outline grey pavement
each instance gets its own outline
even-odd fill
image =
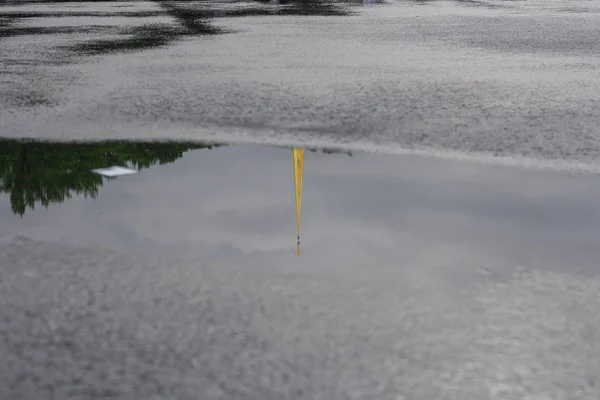
[[[8,196],[0,196],[0,399],[196,399],[593,400],[600,398],[600,321],[596,312],[600,306],[598,176],[570,171],[598,172],[600,94],[597,2],[538,3],[481,2],[479,6],[443,2],[366,7],[359,15],[341,18],[262,17],[218,20],[232,33],[187,40],[153,51],[57,61],[65,55],[54,47],[75,39],[70,35],[0,38],[1,92],[0,137],[93,140],[112,138],[217,140],[237,143],[326,145],[395,154],[306,155],[302,256],[297,258],[290,150],[241,145],[189,153],[177,162],[104,183],[96,200],[79,198],[27,212],[22,218],[11,214]]]
[[[51,64],[68,56],[51,44],[86,39],[85,35],[47,35],[33,42],[27,36],[3,39],[4,53],[13,61],[4,67],[11,79],[3,84],[4,91],[20,98],[37,98],[39,103],[6,99],[0,115],[0,130],[3,136],[72,139],[130,138],[135,139],[215,139],[257,143],[330,145],[387,152],[415,152],[454,158],[475,158],[522,165],[544,165],[597,172],[600,94],[597,1],[533,3],[496,2],[504,7],[481,7],[458,2],[407,3],[363,8],[353,17],[267,17],[216,19],[230,34],[192,38],[157,50],[128,54],[74,59],[68,66]],[[14,61],[20,57],[27,59],[36,56],[48,61],[39,65]]]

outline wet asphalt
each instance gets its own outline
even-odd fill
[[[405,154],[399,155],[307,155],[302,256],[294,256],[295,225],[290,150],[239,145],[187,153],[176,162],[103,183],[95,200],[80,196],[13,216],[9,194],[0,197],[0,399],[550,399],[596,399],[600,397],[599,307],[597,179],[595,174],[573,175],[573,169],[597,173],[599,88],[597,32],[600,22],[592,3],[573,12],[571,3],[517,7],[496,2],[477,7],[447,3],[373,7],[349,17],[255,17],[217,20],[232,33],[179,40],[165,47],[139,52],[86,56],[56,52],[54,44],[71,42],[73,37],[56,35],[0,38],[1,87],[0,137],[53,139],[185,139],[268,144],[306,144]],[[40,64],[39,59],[56,61],[67,54],[69,62]],[[510,167],[467,162],[476,158],[488,164],[509,163]],[[460,160],[438,160],[422,153]]]

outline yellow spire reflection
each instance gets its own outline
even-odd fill
[[[304,149],[294,148],[293,151],[294,177],[295,185],[297,224],[297,245],[296,254],[300,254],[300,230],[301,222],[302,200],[302,187],[303,177],[304,155]]]

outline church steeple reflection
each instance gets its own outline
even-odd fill
[[[297,228],[297,243],[296,254],[300,255],[300,231],[301,223],[302,201],[303,168],[304,164],[304,149],[298,148],[293,148],[293,155],[294,178],[295,188],[296,206]]]

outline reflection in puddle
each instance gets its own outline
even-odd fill
[[[328,256],[353,261],[385,258],[392,265],[419,262],[463,265],[464,260],[510,260],[510,265],[531,264],[532,257],[541,257],[546,265],[585,264],[597,257],[595,238],[600,228],[593,178],[570,178],[560,175],[410,157],[398,157],[359,153],[352,157],[328,156],[336,150],[300,149],[230,145],[208,152],[199,150],[214,147],[205,143],[102,142],[98,143],[59,143],[0,140],[0,236],[11,238],[21,235],[42,240],[56,240],[121,248],[157,249],[192,248],[199,253],[227,255],[280,252],[284,254],[300,253],[300,231],[302,222],[302,263]],[[96,168],[119,166],[146,169],[156,164],[170,164],[125,178],[105,178],[92,172]],[[309,193],[309,209],[303,210],[303,190]]]
[[[326,370],[311,373],[319,364],[347,375],[348,386],[368,376],[387,373],[386,361],[401,360],[389,379],[408,377],[393,387],[424,387],[413,398],[423,398],[437,374],[447,378],[459,363],[468,374],[465,383],[485,381],[474,373],[501,365],[492,373],[509,371],[515,357],[504,357],[503,348],[526,349],[520,365],[566,343],[579,345],[572,353],[585,359],[598,339],[590,336],[589,317],[598,306],[598,232],[597,196],[589,196],[595,181],[576,180],[562,176],[411,157],[391,157],[357,152],[356,157],[330,156],[294,149],[231,145],[211,151],[185,151],[193,145],[112,143],[72,145],[3,142],[1,149],[4,178],[13,166],[42,178],[69,177],[57,167],[86,168],[99,160],[147,165],[157,161],[178,161],[105,185],[97,202],[76,198],[47,212],[33,209],[24,219],[9,214],[6,198],[0,198],[0,293],[9,356],[0,357],[0,371],[12,371],[13,365],[21,366],[18,374],[0,374],[15,391],[0,398],[26,398],[20,393],[34,393],[28,398],[45,398],[43,388],[21,389],[20,376],[44,376],[37,381],[51,383],[58,364],[69,378],[92,364],[91,377],[79,393],[102,393],[123,398],[144,398],[156,388],[142,386],[161,362],[167,369],[157,375],[156,384],[185,389],[161,398],[185,398],[189,394],[206,393],[205,375],[219,376],[232,370],[257,371],[255,359],[267,359],[269,367],[309,378],[298,383],[304,387],[325,376],[315,387],[326,388],[330,380]],[[298,200],[304,185],[310,199],[303,215],[303,256],[294,256],[290,158],[294,161]],[[578,364],[543,360],[526,365],[529,371],[541,371],[546,364],[565,366],[557,372],[556,381]],[[275,394],[249,384],[248,399],[286,398],[287,387]],[[140,374],[115,374],[111,382],[96,378],[121,367]],[[244,354],[242,367],[229,367],[236,354]],[[595,275],[577,273],[575,267],[588,265]],[[253,382],[257,374],[242,372],[245,382]],[[234,373],[222,378],[235,383],[242,374]],[[329,390],[321,398],[341,399]],[[403,398],[378,395],[374,387],[371,398]],[[427,379],[410,383],[415,373]],[[298,229],[302,210],[297,202]],[[454,398],[469,398],[469,393],[460,393]],[[353,368],[359,360],[367,367]]]
[[[12,211],[22,217],[28,208],[33,210],[37,204],[46,207],[53,203],[62,203],[74,194],[92,198],[96,197],[99,189],[103,184],[105,178],[92,172],[93,169],[109,167],[115,165],[129,165],[140,170],[159,164],[173,163],[187,151],[197,149],[210,149],[217,145],[211,144],[173,143],[137,143],[118,141],[95,143],[55,143],[0,140],[0,193],[9,194]]]
[[[135,170],[142,170],[156,165],[173,163],[189,151],[224,146],[220,144],[165,142],[139,142],[113,141],[90,143],[60,143],[10,140],[0,140],[0,194],[6,194],[10,201],[10,206],[14,214],[23,217],[28,210],[32,211],[38,206],[48,207],[53,204],[63,203],[74,196],[96,199],[104,181],[118,178],[94,173],[99,170],[116,166],[129,167]],[[304,162],[304,148],[292,148],[297,224],[297,242],[296,253],[300,254],[300,235]],[[326,148],[322,149],[310,148],[306,150],[314,153],[333,154],[340,153],[352,155],[351,153]]]
[[[296,206],[297,228],[297,246],[296,253],[300,255],[300,230],[301,222],[302,200],[302,192],[304,161],[304,150],[302,149],[295,148],[292,150],[293,154],[294,178],[295,188]]]

